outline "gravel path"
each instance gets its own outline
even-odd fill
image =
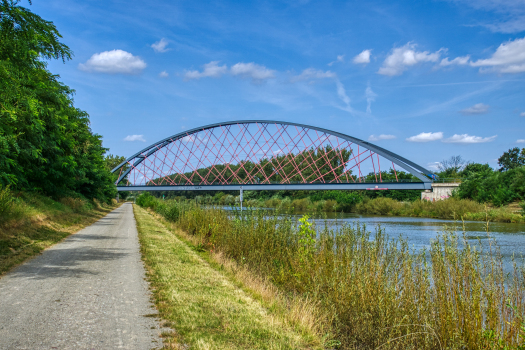
[[[137,232],[131,204],[125,204],[102,219],[47,250],[41,255],[22,265],[0,279],[0,349],[152,349],[161,347],[159,324],[154,317],[143,317],[157,313],[151,304],[143,265],[140,256]]]

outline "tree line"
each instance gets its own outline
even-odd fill
[[[499,169],[494,169],[487,164],[474,163],[466,161],[460,156],[454,156],[447,160],[441,161],[439,176],[446,178],[461,178],[461,183],[454,195],[460,198],[467,199],[471,199],[481,203],[489,203],[495,206],[501,206],[516,201],[525,201],[525,148],[514,147],[503,153],[498,159]]]

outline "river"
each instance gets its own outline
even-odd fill
[[[325,222],[332,227],[340,226],[344,223],[352,225],[357,223],[366,225],[368,230],[373,232],[379,225],[391,239],[401,236],[408,241],[409,247],[419,251],[424,248],[428,249],[432,240],[436,238],[439,233],[444,231],[446,227],[455,227],[458,233],[463,232],[463,223],[449,220],[426,218],[382,216],[372,216],[349,213],[332,213],[321,219],[312,219],[323,227]],[[512,269],[512,255],[516,257],[519,264],[524,265],[521,257],[525,255],[525,224],[507,223],[489,223],[489,236],[486,230],[486,223],[475,221],[464,221],[465,234],[471,244],[477,245],[480,240],[486,240],[490,237],[496,240],[504,262],[504,269],[509,273]]]

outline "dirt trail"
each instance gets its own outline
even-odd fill
[[[152,349],[161,347],[159,325],[154,317],[144,317],[156,313],[151,303],[143,265],[140,256],[137,232],[131,204],[125,204],[94,224],[69,237],[61,243],[47,250],[41,255],[20,266],[0,279],[0,349]]]

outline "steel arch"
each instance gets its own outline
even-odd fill
[[[432,172],[405,158],[376,145],[348,135],[318,127],[290,122],[262,120],[239,120],[212,124],[185,131],[166,138],[154,143],[133,155],[113,169],[112,174],[120,170],[119,177],[115,183],[119,190],[235,190],[242,187],[247,190],[254,189],[288,189],[292,190],[305,189],[424,189],[430,189],[432,180],[435,176]],[[274,125],[278,128],[280,124],[286,132],[286,127],[291,126],[302,129],[305,133],[312,130],[318,132],[347,141],[349,145],[355,144],[364,148],[370,152],[370,156],[376,155],[380,173],[379,155],[391,161],[395,171],[394,163],[419,179],[422,182],[387,182],[379,181],[381,186],[370,187],[370,182],[362,183],[359,176],[359,183],[339,183],[316,183],[312,182],[294,183],[252,183],[248,182],[232,184],[228,183],[212,184],[208,183],[200,184],[187,183],[183,185],[160,185],[150,180],[150,185],[117,186],[121,181],[146,160],[171,144],[186,139],[191,139],[196,134],[210,130],[237,125],[247,127],[252,124],[265,126]],[[376,173],[374,161],[372,156],[372,164]],[[122,171],[127,164],[129,169]]]

